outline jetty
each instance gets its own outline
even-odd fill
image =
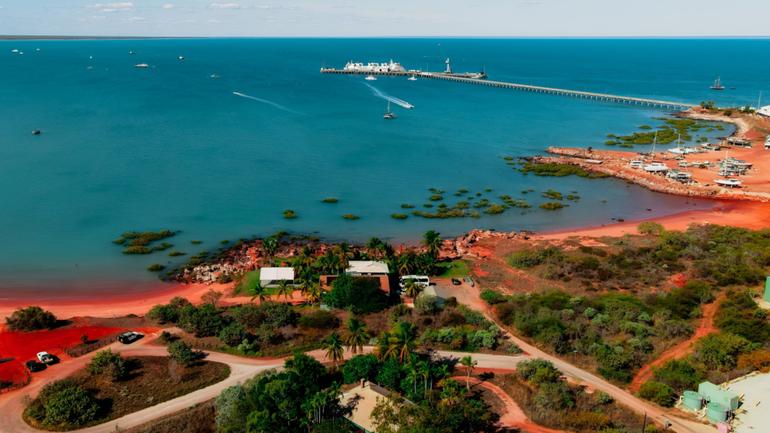
[[[320,68],[321,74],[341,74],[345,75],[390,76],[417,77],[425,79],[443,80],[461,83],[530,92],[578,98],[606,102],[630,105],[634,105],[676,110],[684,110],[696,107],[696,105],[688,103],[601,93],[541,86],[492,80],[488,80],[485,72],[477,73],[453,73],[447,61],[447,72],[428,72],[416,70],[406,70],[402,68],[364,69],[347,67],[343,69],[327,68]]]

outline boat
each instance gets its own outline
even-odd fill
[[[768,136],[765,141],[764,145],[764,149],[766,150],[770,150],[770,136]]]
[[[742,185],[742,181],[741,181],[737,179],[725,178],[727,179],[717,179],[716,178],[715,183],[721,186],[732,187],[730,188],[739,187]]]
[[[135,53],[135,51],[133,50],[129,50],[128,53],[130,55],[134,55]]]
[[[720,91],[725,89],[726,88],[722,85],[720,77],[719,78],[718,76],[710,88],[711,90],[715,90]]]
[[[218,79],[221,77],[217,74],[211,74],[210,77],[212,79]]]
[[[630,162],[630,167],[634,169],[637,169],[642,168],[643,164],[643,161],[641,160],[634,160]]]
[[[644,171],[652,173],[664,173],[668,171],[668,167],[664,164],[660,162],[652,162],[652,163],[644,165],[643,167]]]
[[[370,81],[376,81],[377,79],[378,78],[373,75],[369,75],[365,77],[365,80]]]
[[[180,61],[185,59],[185,57],[180,55],[179,57],[178,55],[178,60],[180,60]]]
[[[410,81],[417,81],[417,79],[415,75],[411,75],[408,79]]]
[[[366,64],[359,62],[350,61],[344,66],[343,71],[347,72],[360,73],[378,72],[381,73],[395,73],[399,74],[407,72],[406,70],[400,63],[390,60],[389,62],[385,63],[370,62]]]
[[[396,118],[395,114],[391,111],[390,101],[388,101],[387,105],[387,109],[383,116],[384,119],[387,120],[392,120]]]
[[[38,130],[34,130],[32,131],[32,135],[38,136],[36,135],[41,135],[42,131]]]
[[[20,52],[19,51],[18,49],[12,49],[11,52],[12,53],[16,54]]]
[[[149,65],[146,63],[139,63],[134,66],[135,68],[144,69],[149,68]]]

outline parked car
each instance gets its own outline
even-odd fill
[[[465,283],[471,286],[472,287],[474,287],[475,284],[473,280],[470,276],[465,276],[464,279]]]
[[[43,351],[36,354],[37,358],[39,362],[48,365],[52,364],[56,362],[56,358],[52,355],[47,352]]]
[[[452,277],[451,282],[454,285],[461,285],[462,283],[459,279],[453,278]]]
[[[141,333],[133,331],[129,331],[122,334],[118,336],[118,341],[124,344],[130,344],[142,338],[144,335]]]
[[[31,372],[33,373],[42,371],[46,369],[46,365],[40,362],[34,360],[30,360],[25,363],[26,368]]]

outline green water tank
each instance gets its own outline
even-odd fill
[[[722,422],[726,421],[728,417],[729,411],[726,407],[718,403],[712,402],[707,405],[707,417],[710,421],[715,423]]]
[[[687,409],[694,411],[698,411],[702,409],[703,403],[703,399],[698,392],[690,390],[685,390],[683,396],[683,406]]]
[[[764,294],[763,298],[765,302],[770,302],[770,276],[767,276],[766,279]]]

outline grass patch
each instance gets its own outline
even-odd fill
[[[467,262],[463,260],[456,260],[449,262],[444,262],[436,264],[439,271],[439,276],[445,278],[459,278],[464,277],[470,275],[470,268]]]

